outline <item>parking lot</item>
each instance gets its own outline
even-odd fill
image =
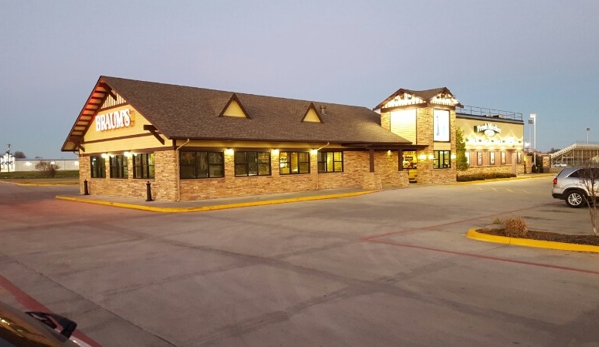
[[[0,299],[25,309],[36,303],[79,322],[80,331],[101,346],[589,346],[599,346],[599,254],[581,253],[508,246],[466,239],[466,230],[512,216],[524,217],[531,229],[573,233],[592,233],[587,209],[572,209],[551,197],[551,177],[509,181],[432,186],[415,186],[348,198],[193,213],[167,214],[56,200],[55,195],[76,194],[78,187],[25,187],[0,183],[0,280]]]

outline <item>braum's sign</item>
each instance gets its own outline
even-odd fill
[[[132,118],[129,109],[123,109],[125,110],[115,111],[111,113],[96,116],[95,120],[96,124],[96,131],[100,132],[104,131],[109,130],[128,127],[132,125]]]
[[[501,129],[497,126],[491,123],[487,123],[487,124],[480,125],[476,125],[474,128],[477,133],[482,131],[485,135],[490,137],[495,135],[497,133],[501,133]]]

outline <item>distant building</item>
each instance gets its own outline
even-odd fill
[[[1,156],[0,157],[0,172],[14,172],[15,170],[15,158],[11,153],[10,155],[9,150],[6,150],[8,151]]]

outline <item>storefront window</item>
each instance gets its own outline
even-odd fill
[[[501,165],[505,165],[506,163],[506,152],[502,151],[501,154]]]
[[[105,159],[100,156],[91,156],[91,177],[94,178],[106,178]]]
[[[318,152],[317,158],[318,162],[318,173],[337,172],[343,172],[343,152]]]
[[[490,155],[490,165],[495,165],[495,152],[491,152],[489,153]]]
[[[433,169],[437,169],[450,168],[451,166],[451,158],[450,151],[434,151]]]
[[[236,150],[234,159],[235,163],[235,176],[267,176],[271,174],[270,152],[239,151]]]
[[[146,179],[150,178],[151,179],[155,177],[154,166],[154,153],[140,153],[138,154],[134,154],[133,159],[134,178],[139,179]]]
[[[482,166],[483,164],[483,153],[481,152],[476,152],[477,154],[477,164],[478,166]]]
[[[208,178],[215,178],[224,177],[224,157],[223,152],[191,152],[185,151],[180,153],[180,178],[183,179]]]
[[[292,152],[282,151],[279,155],[280,175],[295,174],[305,174],[310,173],[310,157],[309,152]]]
[[[521,164],[522,162],[522,152],[517,152],[517,164]]]
[[[110,156],[109,160],[110,166],[110,178],[128,178],[128,167],[127,158],[123,155],[116,155],[114,156]]]

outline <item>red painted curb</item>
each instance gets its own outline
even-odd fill
[[[15,299],[29,311],[36,311],[47,312],[51,313],[52,311],[19,288],[7,279],[4,276],[0,275],[0,286],[7,290]],[[80,331],[76,330],[73,334],[73,336],[82,341],[93,347],[102,347],[102,346]]]

